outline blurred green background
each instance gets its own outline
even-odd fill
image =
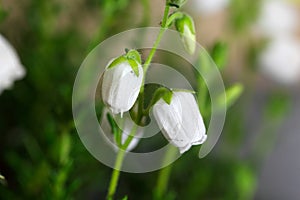
[[[77,71],[89,51],[105,38],[128,29],[147,26],[159,26],[164,4],[164,0],[66,0],[62,1],[36,0],[1,0],[0,5],[0,32],[14,46],[26,71],[26,76],[21,80],[15,82],[13,88],[4,91],[0,96],[0,173],[6,178],[0,181],[0,199],[104,199],[112,170],[93,158],[81,143],[73,123],[71,102],[72,90]],[[292,84],[283,84],[260,72],[257,59],[270,39],[256,36],[253,25],[259,17],[263,1],[232,0],[219,10],[207,14],[203,9],[195,10],[194,1],[188,2],[183,9],[194,17],[198,42],[211,52],[218,41],[228,44],[228,54],[225,63],[226,67],[222,72],[225,84],[229,86],[236,82],[243,83],[245,90],[241,98],[228,110],[225,128],[215,149],[206,158],[199,160],[197,156],[199,148],[193,148],[174,163],[168,190],[168,199],[242,199],[298,199],[300,194],[296,188],[300,183],[299,167],[300,159],[288,151],[299,152],[298,146],[287,141],[299,141],[299,81]],[[126,195],[131,199],[152,199],[153,190],[157,180],[158,171],[144,174],[122,173],[117,192],[117,200]],[[294,8],[299,10],[299,1],[288,1]],[[284,171],[290,171],[290,175],[283,176]],[[296,184],[294,191],[288,186]],[[277,165],[282,159],[285,165]],[[288,66],[293,60],[286,60]],[[295,35],[299,40],[299,30]],[[295,159],[286,159],[290,155]],[[289,149],[290,145],[296,148]]]

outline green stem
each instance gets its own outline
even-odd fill
[[[155,194],[155,200],[160,200],[164,199],[164,195],[166,192],[170,176],[172,168],[172,164],[169,165],[161,170],[160,169],[158,180],[156,185]],[[170,161],[171,159],[172,161],[175,155],[176,157],[177,150],[175,147],[170,145],[166,153],[164,160],[164,164],[171,162]]]
[[[199,88],[198,91],[199,91],[198,94],[198,99],[199,107],[201,111],[202,115],[207,116],[206,110],[207,98],[208,95],[206,85],[204,80],[200,77],[198,77],[198,85],[199,83],[198,88]]]
[[[163,35],[167,28],[167,26],[168,14],[170,9],[169,5],[167,5],[165,6],[164,15],[162,21],[161,27],[158,35],[155,42],[154,43],[153,47],[150,52],[149,55],[146,60],[143,67],[144,69],[144,78],[148,69],[159,44]]]
[[[110,183],[106,200],[113,200],[114,196],[118,183],[120,172],[121,167],[125,156],[126,150],[134,137],[135,133],[136,135],[137,126],[135,123],[130,134],[124,143],[121,148],[119,148],[116,159],[113,172],[112,174]]]
[[[113,200],[113,199],[117,186],[120,173],[120,169],[123,161],[124,159],[125,151],[121,149],[119,149],[115,163],[114,169],[112,174],[110,183],[107,198],[107,200]]]
[[[146,74],[149,67],[157,49],[160,42],[165,31],[166,31],[167,27],[168,13],[169,15],[170,6],[167,4],[166,4],[162,21],[160,30],[158,35],[154,43],[153,47],[150,52],[143,66],[144,72],[143,81],[140,90],[139,101],[138,108],[139,112],[138,116],[140,120],[141,119],[143,110],[144,98],[144,86]]]
[[[120,173],[120,169],[122,165],[126,151],[122,149],[127,149],[127,148],[132,140],[137,129],[137,125],[135,123],[129,136],[126,140],[124,144],[121,149],[119,149],[115,163],[114,169],[112,175],[108,191],[107,200],[113,200],[114,195],[116,190]],[[165,7],[164,14],[160,30],[156,40],[150,52],[148,57],[145,62],[143,66],[144,70],[144,74],[143,83],[140,90],[139,105],[139,112],[142,113],[144,97],[144,88],[145,76],[148,69],[155,53],[163,35],[167,27],[166,25],[170,8],[170,7],[171,6],[167,5]]]

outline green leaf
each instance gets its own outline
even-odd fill
[[[130,50],[126,49],[125,51],[127,52],[126,54],[119,57],[114,60],[113,61],[108,67],[108,69],[112,68],[124,62],[128,62],[134,72],[136,76],[139,76],[139,71],[138,67],[140,63],[141,65],[141,57],[137,50]]]
[[[64,132],[61,136],[60,141],[60,163],[62,164],[66,164],[69,160],[70,159],[69,156],[70,151],[71,147],[71,140],[70,136],[68,132]]]
[[[128,197],[126,196],[121,199],[123,200],[128,200]]]
[[[233,105],[241,95],[244,89],[243,85],[239,83],[236,84],[227,89],[226,90],[226,95],[227,107],[229,107]]]
[[[123,62],[126,62],[127,61],[126,57],[122,55],[122,56],[119,57],[114,60],[107,68],[109,69],[114,67],[118,65]]]
[[[139,66],[137,62],[133,59],[128,58],[128,62],[130,65],[136,76],[139,76],[139,70],[138,66]]]
[[[147,115],[149,111],[150,111],[151,107],[155,105],[160,99],[162,99],[168,104],[170,104],[172,99],[173,93],[171,90],[165,87],[158,87],[160,88],[156,89],[153,95],[149,105],[148,106],[146,110]]]
[[[3,20],[7,17],[8,13],[1,8],[1,4],[0,6],[0,22],[5,21]]]
[[[224,69],[224,68],[228,61],[228,47],[226,43],[222,42],[217,42],[214,46],[211,55],[213,60],[220,70]]]
[[[129,50],[126,55],[126,58],[134,60],[140,64],[141,64],[141,57],[138,51],[133,49],[134,50]]]
[[[192,90],[184,89],[179,89],[175,88],[177,89],[172,89],[173,92],[183,92],[195,94],[196,92]]]
[[[268,97],[268,99],[265,110],[265,114],[268,120],[272,119],[273,120],[282,118],[286,115],[290,108],[290,103],[291,105],[290,99],[284,94],[279,93],[275,93]]]
[[[154,106],[153,105],[162,98],[167,104],[170,104],[172,99],[173,92],[169,89],[165,87],[160,87],[162,88],[158,88],[155,92],[152,100],[152,105],[150,103],[150,106]]]
[[[218,102],[219,106],[226,106],[226,108],[228,108],[232,106],[237,100],[241,95],[244,89],[243,85],[239,83],[236,84],[226,89],[225,94],[226,100],[225,102],[224,94],[222,95],[218,98]]]
[[[122,144],[121,139],[121,135],[122,131],[118,126],[114,119],[110,113],[107,113],[107,118],[112,130],[112,132],[114,135],[115,140],[117,145],[120,147]]]

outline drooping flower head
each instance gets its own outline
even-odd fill
[[[132,50],[125,54],[112,60],[108,64],[103,74],[102,79],[101,87],[102,91],[102,99],[105,105],[115,114],[126,112],[130,110],[134,104],[138,96],[142,82],[143,78],[143,69],[141,65],[141,61],[140,54],[136,50]]]
[[[6,89],[11,88],[15,80],[17,80],[23,78],[25,74],[25,70],[21,63],[20,62],[19,58],[15,50],[14,49],[6,39],[0,34],[0,95],[4,89]]]
[[[202,144],[207,138],[206,133],[206,129],[202,117],[195,99],[191,92],[183,91],[174,91],[170,104],[169,104],[161,98],[153,107],[153,113],[156,120],[162,132],[166,139],[170,141],[170,143],[179,148],[180,153],[184,153],[185,151],[189,150],[192,145]]]

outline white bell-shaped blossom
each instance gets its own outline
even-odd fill
[[[281,83],[286,84],[292,84],[297,82],[300,78],[300,41],[292,37],[282,37],[272,40],[271,42],[263,52],[260,56],[259,61],[260,66],[262,71],[269,76],[275,80]]]
[[[16,52],[9,42],[0,34],[0,95],[4,89],[6,89],[11,88],[15,80],[17,80],[23,78],[25,74],[25,70],[21,63],[20,62],[19,58]]]
[[[290,3],[286,1],[280,0],[264,0],[262,6],[261,11],[257,22],[255,26],[257,32],[267,37],[277,37],[285,35],[293,34],[297,29],[297,27],[300,23],[299,16],[295,7]]]
[[[193,12],[205,15],[208,15],[216,13],[221,11],[227,7],[229,3],[229,0],[191,0],[187,2],[190,8]]]
[[[201,144],[207,139],[206,130],[202,117],[195,99],[192,93],[183,91],[177,91],[173,93],[172,99],[170,104],[168,104],[161,98],[153,107],[153,113],[156,120],[163,134],[168,141],[175,146],[179,148],[180,153],[184,153],[185,151],[189,150],[192,145],[196,145]]]
[[[143,69],[140,63],[136,62],[137,68],[137,74],[133,69],[128,60],[123,61],[118,63],[113,67],[109,67],[113,61],[109,63],[106,69],[103,74],[102,79],[102,96],[103,102],[111,109],[112,113],[116,114],[121,113],[121,117],[123,113],[130,110],[134,104],[138,96],[142,82],[143,78]]]

